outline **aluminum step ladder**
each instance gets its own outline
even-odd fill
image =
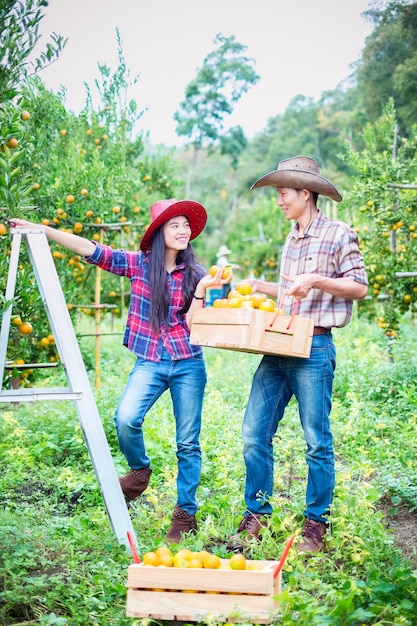
[[[122,492],[96,403],[71,320],[45,232],[42,228],[32,228],[16,227],[11,230],[12,242],[10,260],[5,298],[7,303],[14,299],[19,258],[22,239],[26,244],[40,293],[49,321],[61,362],[65,372],[68,386],[63,388],[28,388],[5,390],[0,388],[0,403],[48,400],[73,400],[96,476],[105,504],[113,531],[119,543],[124,544],[131,552],[131,547],[128,532],[133,543],[138,544],[124,496]],[[12,303],[3,314],[0,335],[0,380],[3,380],[12,312]]]

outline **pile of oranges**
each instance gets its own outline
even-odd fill
[[[196,552],[194,552],[187,548],[184,548],[173,554],[167,546],[161,546],[154,551],[146,552],[143,556],[142,561],[145,566],[162,567],[188,568],[221,569],[227,568],[237,570],[246,570],[247,564],[245,556],[239,553],[234,554],[230,559],[221,559],[216,555],[204,550]]]
[[[276,308],[275,300],[268,298],[265,294],[256,292],[252,294],[252,286],[246,282],[240,282],[229,293],[227,298],[221,298],[214,300],[213,307],[218,308],[248,308],[257,309],[265,311],[274,312]]]

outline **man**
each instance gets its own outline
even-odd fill
[[[278,194],[277,202],[288,220],[295,220],[295,225],[286,240],[281,259],[279,284],[251,278],[252,292],[260,291],[277,298],[279,304],[285,295],[286,310],[290,315],[298,305],[299,314],[314,321],[314,330],[310,358],[264,355],[254,376],[242,427],[243,451],[246,468],[245,498],[246,512],[240,523],[236,534],[229,539],[228,550],[241,550],[254,538],[258,538],[272,511],[271,499],[274,482],[273,438],[291,397],[295,396],[307,446],[306,459],[308,470],[306,494],[305,520],[298,549],[310,556],[324,547],[324,541],[334,490],[334,460],[333,443],[329,417],[331,409],[332,391],[336,354],[331,332],[333,327],[344,327],[351,319],[353,301],[366,298],[368,281],[356,233],[344,223],[327,218],[317,207],[318,194],[322,194],[338,202],[342,199],[333,184],[321,175],[319,163],[310,157],[298,156],[280,162],[277,169],[260,178],[250,187],[274,186]]]

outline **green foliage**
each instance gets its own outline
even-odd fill
[[[3,103],[12,100],[19,92],[19,83],[30,73],[36,73],[58,58],[67,40],[54,33],[50,36],[52,41],[47,44],[46,50],[41,52],[34,61],[29,62],[29,57],[40,38],[39,31],[39,25],[44,16],[44,9],[49,3],[45,0],[3,0],[0,9],[0,102]]]
[[[346,160],[357,173],[343,203],[350,211],[360,236],[361,246],[367,266],[373,300],[373,304],[364,303],[362,307],[372,317],[379,320],[379,325],[389,336],[395,337],[401,316],[408,311],[414,313],[417,309],[417,278],[397,279],[397,272],[416,272],[415,261],[417,254],[417,196],[412,184],[417,172],[417,145],[415,139],[397,138],[397,122],[392,100],[386,107],[383,114],[375,124],[366,126],[363,133],[365,149],[356,151],[348,147]]]
[[[357,73],[358,83],[369,120],[374,121],[378,118],[390,98],[394,100],[402,130],[407,136],[411,130],[411,126],[417,122],[415,101],[416,91],[416,68],[417,40],[416,36],[417,12],[416,3],[405,0],[395,0],[388,3],[384,6],[376,5],[364,13],[375,25],[374,31],[368,38],[362,56],[362,61]]]
[[[417,582],[413,566],[400,552],[380,510],[382,500],[391,500],[394,520],[398,505],[416,506],[410,485],[415,484],[415,469],[411,459],[415,458],[416,379],[417,363],[414,343],[400,338],[394,348],[396,365],[390,364],[376,327],[356,318],[346,329],[334,332],[338,354],[333,407],[333,427],[337,457],[337,484],[327,551],[305,562],[292,549],[284,568],[280,606],[272,624],[375,625],[385,623],[413,625],[417,607]],[[132,558],[115,542],[74,408],[65,403],[51,402],[5,406],[0,424],[0,463],[4,470],[0,476],[0,615],[1,623],[78,624],[132,624],[132,620],[125,617],[127,567]],[[252,377],[260,356],[210,349],[206,350],[208,383],[204,406],[202,435],[203,471],[199,493],[199,532],[183,544],[193,550],[205,548],[226,558],[225,543],[243,512],[244,467],[241,448],[240,429]],[[145,420],[145,436],[154,471],[149,489],[129,510],[138,536],[140,555],[161,545],[175,502],[176,461],[174,425],[169,394],[163,395]],[[274,511],[269,528],[265,530],[261,544],[254,544],[246,554],[253,559],[277,559],[291,533],[297,533],[302,522],[305,482],[305,446],[295,402],[291,403],[275,439],[275,478]],[[103,375],[108,386],[96,392],[97,403],[118,473],[123,473],[127,466],[117,446],[113,417],[116,404],[133,361],[118,339],[107,338],[104,346]],[[45,383],[54,387],[62,373]],[[84,348],[93,349],[90,339]]]
[[[96,82],[102,105],[97,112],[92,106],[91,93],[85,108],[78,116],[66,111],[63,94],[56,95],[47,90],[38,77],[27,80],[21,88],[19,108],[9,102],[0,109],[0,203],[5,218],[18,216],[60,228],[107,244],[136,250],[148,220],[148,206],[157,199],[174,195],[173,163],[170,157],[146,154],[145,140],[135,132],[135,125],[141,114],[128,98],[131,81],[124,60],[119,39],[119,64],[114,73],[106,66],[100,66],[101,80]],[[71,254],[54,243],[50,245],[66,300],[70,305],[74,322],[78,319],[74,313],[80,309],[87,315],[98,317],[92,303],[101,305],[100,317],[124,315],[128,298],[128,286],[123,279],[107,273],[100,274],[77,255]],[[23,339],[18,327],[12,326],[8,348],[8,360],[22,359],[27,363],[55,362],[57,357],[54,342],[47,339],[51,332],[26,251],[22,245],[13,314],[32,324],[34,332]],[[2,233],[0,237],[1,260],[0,292],[4,293],[8,274],[9,236]],[[39,373],[35,367],[28,376],[18,378],[15,371],[9,371],[8,382],[13,378],[21,384],[30,385]],[[11,139],[17,143],[17,147],[8,147]]]

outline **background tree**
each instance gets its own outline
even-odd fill
[[[194,148],[193,162],[190,166],[185,195],[189,195],[189,188],[192,171],[199,150],[206,146],[214,145],[218,140],[223,130],[225,117],[233,112],[233,105],[260,79],[253,68],[254,61],[245,55],[246,47],[238,42],[234,36],[225,37],[218,33],[214,41],[215,49],[206,56],[201,67],[196,76],[186,88],[185,99],[180,105],[180,110],[174,114],[174,119],[177,123],[176,134],[187,138]]]
[[[412,125],[417,122],[416,91],[417,21],[417,3],[406,0],[396,0],[383,7],[378,6],[365,11],[365,16],[374,23],[375,27],[368,39],[362,54],[362,60],[357,72],[357,78],[368,119],[374,121],[381,115],[382,109],[391,97],[393,98],[399,121],[402,127],[402,132],[408,133]]]

